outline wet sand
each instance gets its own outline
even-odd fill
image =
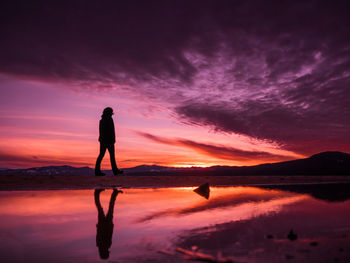
[[[142,188],[165,187],[186,187],[197,186],[207,182],[212,186],[226,186],[249,185],[277,185],[300,184],[338,183],[350,183],[350,176],[202,176],[198,175],[192,176],[170,175],[156,175],[139,175],[105,176],[101,177],[89,176],[61,176],[57,175],[53,176],[47,175],[4,175],[0,176],[0,190],[35,190],[58,189],[81,189],[104,188]]]

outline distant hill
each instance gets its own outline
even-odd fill
[[[289,161],[276,163],[270,163],[253,166],[216,166],[205,168],[200,168],[196,167],[190,168],[182,168],[166,167],[154,165],[142,165],[131,168],[123,169],[126,175],[213,175],[223,175],[227,176],[234,175],[350,175],[350,154],[339,152],[324,152],[313,155],[308,158]],[[64,166],[54,166],[38,167],[26,169],[0,169],[0,175],[89,175],[94,176],[94,169],[87,167],[82,167],[78,168],[66,165]],[[108,175],[112,174],[111,170],[103,171]]]
[[[51,166],[37,167],[25,169],[0,169],[0,175],[74,175],[72,176],[81,175],[89,175],[94,176],[94,169],[87,167],[79,167],[79,168],[66,165],[63,166]],[[154,165],[142,165],[134,167],[123,169],[126,174],[131,174],[152,173],[167,172],[171,172],[179,170],[182,170],[182,168],[166,167]],[[113,175],[112,170],[104,170],[102,171],[108,175]]]
[[[167,167],[155,165],[141,165],[139,166],[135,166],[137,167],[123,169],[125,172],[132,173],[152,172],[165,172],[181,170],[184,168]]]
[[[242,174],[274,175],[278,174],[283,175],[350,175],[350,154],[339,152],[324,152],[313,155],[308,158],[289,161],[269,164],[263,164],[255,166],[245,167],[239,167],[238,171]]]

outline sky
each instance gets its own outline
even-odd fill
[[[98,136],[98,123],[103,109],[108,106],[113,108],[117,136],[116,155],[118,166],[124,168],[144,164],[184,167],[222,165],[250,165],[304,158],[321,151],[337,151],[350,152],[350,21],[348,17],[349,1],[174,1],[1,1],[0,21],[0,167],[17,168],[53,165],[94,166],[99,149]],[[110,168],[107,154],[102,168]]]

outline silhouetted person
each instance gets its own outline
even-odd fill
[[[95,171],[95,176],[101,176],[106,175],[100,171],[101,162],[104,156],[107,148],[110,155],[110,160],[114,176],[123,173],[123,171],[118,169],[116,164],[115,157],[115,150],[114,146],[115,142],[115,132],[114,123],[112,117],[113,113],[113,109],[109,107],[104,109],[102,117],[99,124],[99,132],[100,152],[96,162]]]
[[[96,240],[96,246],[98,247],[101,260],[102,259],[107,259],[109,256],[109,249],[111,246],[112,242],[113,230],[114,226],[113,221],[113,214],[115,201],[117,196],[120,191],[116,189],[114,189],[110,199],[108,211],[106,215],[105,215],[102,207],[100,201],[100,192],[104,191],[104,189],[96,189],[94,193],[95,204],[97,208],[98,212],[98,218]]]

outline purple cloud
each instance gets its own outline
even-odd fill
[[[159,136],[157,136],[147,133],[137,132],[137,134],[155,142],[165,144],[183,147],[185,147],[206,155],[220,159],[242,161],[262,159],[261,160],[277,161],[291,159],[285,156],[282,156],[260,151],[246,151],[231,147],[227,147],[222,145],[217,145],[202,143],[190,140],[178,138],[173,138],[171,139]]]
[[[162,102],[171,108],[175,117],[183,123],[213,127],[216,131],[242,134],[279,143],[284,148],[305,154],[326,150],[350,151],[349,131],[350,105],[350,21],[348,17],[349,1],[257,1],[141,1],[112,2],[96,1],[21,2],[11,1],[2,3],[0,55],[0,73],[22,77],[37,78],[52,81],[65,81],[86,88],[110,88],[125,89],[133,93]]]
[[[71,159],[67,158],[57,158],[50,156],[44,156],[36,157],[38,156],[21,155],[17,155],[9,153],[0,152],[0,165],[4,165],[5,166],[7,165],[14,166],[22,168],[23,167],[27,168],[29,163],[33,166],[40,165],[65,165],[80,166],[78,167],[85,166],[91,164],[90,162],[78,161],[72,161]]]

